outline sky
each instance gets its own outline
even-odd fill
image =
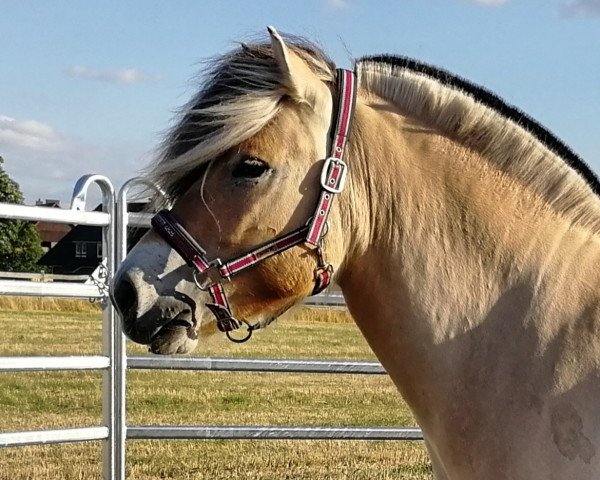
[[[236,42],[266,35],[267,24],[283,32],[305,36],[321,45],[340,67],[351,67],[351,58],[380,53],[407,55],[449,70],[490,89],[549,128],[586,161],[594,171],[600,172],[600,0],[305,0],[301,1],[251,0],[90,1],[0,0],[0,151],[6,171],[19,183],[28,204],[44,198],[57,198],[68,204],[75,181],[84,173],[106,174],[118,188],[126,179],[136,175],[155,158],[156,149],[178,109],[198,90],[201,61],[235,47]]]

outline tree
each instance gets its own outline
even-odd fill
[[[36,262],[43,254],[39,234],[35,226],[30,222],[15,220],[0,219],[0,271],[19,272],[33,272],[41,270]],[[0,155],[0,202],[7,203],[23,204],[24,198],[17,183],[12,180],[4,170],[2,166],[4,160]]]

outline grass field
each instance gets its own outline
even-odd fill
[[[128,373],[127,407],[129,424],[233,424],[357,426],[411,426],[415,423],[387,376],[194,372],[134,371]],[[311,479],[430,479],[432,474],[422,442],[295,441],[131,441],[127,445],[128,478],[138,480],[161,479]],[[0,431],[8,431],[101,425],[101,385],[99,372],[37,372],[18,374],[0,374]],[[193,355],[241,357],[348,359],[370,360],[374,357],[355,326],[347,321],[343,313],[320,310],[304,310],[291,315],[244,345],[235,345],[216,335],[198,349]],[[101,318],[98,312],[24,310],[25,304],[18,311],[0,310],[0,355],[92,354],[101,352]],[[101,446],[99,442],[90,443],[0,449],[0,480],[75,479],[100,479]],[[130,344],[129,353],[144,354],[142,347]]]

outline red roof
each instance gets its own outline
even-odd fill
[[[42,221],[34,223],[39,233],[42,242],[48,242],[55,243],[59,241],[72,229],[72,225],[66,224],[48,222]]]
[[[42,242],[46,242],[55,243],[60,241],[73,227],[72,225],[42,221],[37,221],[35,225],[39,233]],[[60,200],[47,199],[43,201],[39,198],[36,202],[36,206],[42,206],[52,208],[60,208]]]

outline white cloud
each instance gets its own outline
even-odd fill
[[[564,2],[561,7],[562,13],[568,16],[600,16],[600,0],[573,0]]]
[[[96,145],[62,134],[50,125],[34,120],[19,120],[0,114],[0,154],[5,160],[3,168],[19,184],[28,205],[38,198],[53,198],[60,199],[64,205],[68,204],[74,184],[80,176],[90,173],[104,174],[110,178],[116,189],[126,179],[136,175],[139,170],[148,163],[149,154],[144,152],[145,146],[114,142],[108,145]]]
[[[474,3],[487,6],[499,6],[505,4],[509,0],[470,0]]]
[[[53,151],[60,150],[64,145],[64,139],[50,126],[44,123],[34,120],[19,120],[6,116],[0,115],[0,146],[12,145],[40,151]]]
[[[326,0],[327,6],[335,10],[341,10],[345,9],[349,7],[349,3],[348,0]]]
[[[64,73],[72,77],[109,83],[118,84],[132,84],[157,81],[160,79],[160,75],[148,74],[134,68],[111,70],[96,70],[85,66],[77,65],[72,65]]]

